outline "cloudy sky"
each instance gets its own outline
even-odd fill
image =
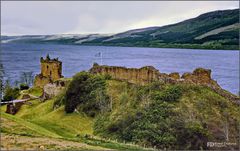
[[[91,2],[83,1],[72,1],[68,2],[64,1],[37,1],[33,2],[27,1],[1,1],[1,31],[2,35],[18,35],[51,34],[78,34],[101,33],[115,33],[125,31],[127,30],[152,26],[160,26],[174,23],[197,16],[203,13],[216,10],[230,9],[239,8],[238,1],[199,1],[195,2],[185,1],[153,1],[149,2],[145,1],[105,1],[99,2],[89,1]]]

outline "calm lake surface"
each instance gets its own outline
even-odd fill
[[[207,68],[212,70],[212,77],[225,89],[235,94],[239,93],[239,51],[220,50],[205,50],[183,49],[153,48],[118,47],[92,46],[61,45],[55,44],[23,44],[5,43],[7,44],[2,44],[0,60],[3,65],[5,73],[5,79],[8,79],[12,81],[19,80],[21,72],[25,72],[32,71],[36,74],[40,73],[40,57],[44,57],[49,53],[51,58],[58,57],[63,63],[63,75],[66,77],[71,77],[76,73],[83,70],[89,70],[94,62],[101,63],[100,58],[95,55],[101,51],[103,55],[103,64],[110,65],[130,67],[134,67],[138,68],[144,66],[153,66],[161,72],[167,73],[176,72],[182,74],[185,72],[192,72],[195,68],[200,67]]]

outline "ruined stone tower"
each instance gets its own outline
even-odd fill
[[[57,59],[59,58],[50,59],[49,55],[48,54],[44,60],[42,56],[40,59],[41,65],[41,73],[37,75],[36,76],[34,81],[34,85],[35,87],[39,87],[43,88],[43,86],[47,84],[55,81],[63,77],[62,74],[62,62]]]

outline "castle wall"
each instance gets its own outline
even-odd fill
[[[180,78],[180,74],[176,72],[168,74],[162,73],[161,73],[153,67],[149,66],[143,67],[138,69],[136,68],[130,68],[111,66],[99,66],[98,64],[94,64],[94,66],[90,69],[90,73],[97,74],[103,74],[109,75],[114,79],[127,81],[131,83],[139,84],[143,85],[154,81],[161,81],[165,83],[170,83],[174,84],[179,83],[185,83],[203,85],[216,89],[216,88],[220,88],[216,81],[214,81],[211,77],[211,70],[206,69],[202,68],[198,68],[193,71],[193,73],[184,73]]]
[[[128,68],[122,67],[106,66],[102,66],[94,65],[93,68],[90,69],[90,73],[99,74],[104,74],[109,75],[113,78],[115,79],[127,81],[131,83],[139,84],[143,85],[150,82],[157,81],[160,73],[158,73],[160,72],[153,67],[149,66],[148,66],[137,69],[138,68]]]
[[[42,76],[41,74],[37,75],[36,74],[34,81],[34,86],[37,87],[43,88],[43,86],[47,84],[52,82],[50,78]]]
[[[49,99],[53,97],[58,95],[59,94],[63,91],[65,87],[61,86],[57,86],[56,83],[49,83],[45,85],[44,86],[43,91],[44,89],[43,94],[43,98],[45,99]]]
[[[68,79],[62,79],[58,80],[52,83],[47,83],[49,84],[44,85],[43,89],[43,93],[42,98],[44,100],[49,99],[60,94],[67,86],[70,82],[72,80]]]
[[[215,88],[219,87],[220,89],[220,87],[217,83],[216,81],[211,78],[211,70],[202,68],[198,68],[194,70],[193,73],[188,73],[190,72],[184,73],[181,77],[182,79],[187,82],[191,82],[196,84],[209,86],[212,87],[217,87]]]
[[[164,73],[160,73],[159,71],[152,67],[151,66],[138,69],[134,68],[130,68],[111,66],[100,66],[96,64],[94,64],[94,65],[89,71],[90,73],[95,74],[110,75],[113,79],[122,80],[126,81],[131,83],[144,85],[145,84],[155,81],[160,81],[165,83],[176,84],[181,83],[197,85],[206,86],[210,88],[217,93],[222,96],[228,98],[234,102],[240,105],[240,102],[239,97],[228,92],[220,87],[217,82],[211,78],[211,70],[202,68],[198,68],[196,69],[191,73],[189,72],[185,73],[180,77],[179,73],[176,72],[168,74]]]
[[[13,103],[7,104],[6,113],[14,115],[15,114],[16,114],[24,103],[22,102],[16,102],[18,103]]]

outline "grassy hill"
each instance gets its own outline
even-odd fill
[[[234,104],[227,99],[220,96],[208,88],[199,86],[175,85],[151,85],[144,87],[138,87],[125,83],[113,81],[108,82],[107,94],[112,98],[112,110],[98,117],[94,125],[95,134],[105,137],[115,138],[137,143],[143,146],[154,146],[161,149],[165,148],[172,149],[207,149],[206,143],[213,141],[217,142],[226,140],[225,128],[227,123],[228,135],[229,141],[236,142],[239,138],[237,134],[239,129],[238,127],[240,120],[240,107]]]
[[[203,14],[197,17],[174,24],[156,28],[151,28],[129,31],[122,33],[100,40],[100,44],[106,45],[129,46],[154,47],[166,47],[195,48],[218,49],[239,49],[239,31],[240,27],[239,20],[239,9],[233,10],[216,11]],[[96,40],[83,42],[83,44],[90,44],[96,42],[96,45],[99,41],[99,39],[94,39]]]
[[[7,111],[6,110],[6,106],[1,106],[1,139],[3,143],[1,143],[1,149],[20,150],[27,149],[38,150],[41,145],[46,149],[85,150],[107,150],[111,149],[126,150],[124,149],[133,150],[147,150],[135,145],[129,144],[124,144],[117,142],[114,140],[108,140],[97,137],[93,135],[93,123],[94,119],[87,116],[83,113],[79,113],[75,112],[70,114],[66,114],[64,110],[64,105],[56,109],[53,109],[54,99],[43,102],[39,100],[34,100],[30,101],[31,105],[27,104],[22,106],[18,113],[15,115],[11,115],[3,112]],[[39,89],[32,89],[29,94],[35,94],[35,95],[40,93]]]
[[[43,102],[39,100],[30,100],[31,104],[24,104],[15,116],[4,113],[6,106],[1,106],[1,139],[5,140],[1,147],[5,149],[25,149],[23,148],[35,149],[42,145],[47,149],[67,149],[72,150],[76,149],[84,150],[88,149],[101,150],[113,149],[122,150],[141,150],[166,149],[218,149],[220,148],[209,148],[206,142],[226,142],[237,143],[234,145],[224,147],[219,149],[236,149],[239,138],[240,112],[240,106],[227,98],[220,95],[208,87],[188,84],[167,84],[159,82],[153,82],[147,85],[142,86],[112,79],[107,76],[94,75],[84,72],[80,72],[74,76],[72,81],[64,93],[54,98]],[[37,95],[41,95],[39,89],[33,89],[23,92]]]
[[[228,98],[220,95],[211,89],[203,86],[187,84],[167,84],[159,82],[154,82],[144,86],[141,86],[121,81],[111,80],[107,77],[98,75],[93,75],[83,72],[75,75],[66,92],[60,99],[57,99],[56,104],[65,104],[65,110],[68,114],[72,114],[75,108],[79,113],[84,113],[89,117],[94,117],[93,128],[93,134],[107,139],[116,139],[125,142],[136,143],[142,146],[161,149],[209,149],[206,142],[221,142],[226,141],[238,143],[239,138],[238,134],[240,121],[240,109],[239,105]],[[237,149],[237,145],[220,149]]]
[[[240,27],[239,20],[239,9],[234,9],[232,10],[222,10],[210,12],[200,15],[194,18],[190,19],[174,24],[164,26],[160,27],[151,27],[131,30],[124,32],[111,35],[101,35],[97,34],[81,35],[51,35],[19,36],[15,36],[11,37],[7,36],[2,36],[2,42],[10,42],[45,43],[65,44],[82,45],[116,46],[149,47],[172,48],[189,48],[212,49],[220,49],[239,50],[239,31]]]

